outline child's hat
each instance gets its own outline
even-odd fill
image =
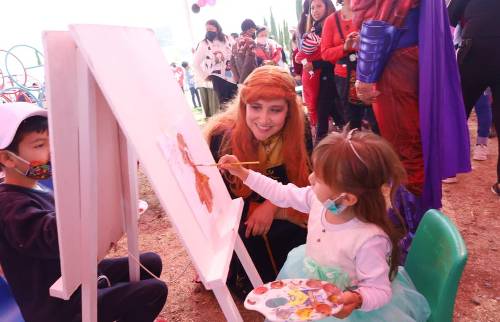
[[[20,124],[26,119],[33,116],[43,116],[47,118],[48,114],[46,110],[33,103],[21,102],[15,102],[13,103],[8,103],[0,104],[0,150],[7,148],[11,143],[15,135]]]

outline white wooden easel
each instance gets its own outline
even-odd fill
[[[54,180],[55,193],[65,196],[56,200],[58,219],[58,235],[60,242],[62,269],[62,276],[50,290],[50,295],[67,300],[81,283],[82,287],[82,300],[84,321],[89,315],[96,314],[97,274],[97,263],[104,255],[106,250],[98,247],[98,216],[103,214],[98,209],[97,152],[95,148],[98,144],[96,135],[97,119],[101,122],[109,121],[113,116],[106,106],[98,106],[96,96],[102,96],[91,74],[78,53],[72,42],[68,42],[68,34],[63,32],[46,33],[44,39],[46,48],[46,52],[50,52],[46,73],[49,80],[48,97],[50,103],[50,119],[51,145],[63,148],[65,150],[52,149],[52,160],[55,167]],[[115,207],[118,215],[114,222],[121,227],[128,237],[128,252],[138,259],[137,226],[137,195],[136,158],[129,147],[123,134],[118,129],[116,141],[119,152],[121,184],[119,192],[125,202]],[[139,265],[129,258],[130,280],[139,280]],[[75,62],[60,67],[59,61]],[[74,188],[68,190],[67,183],[69,179]]]
[[[237,254],[253,285],[258,287],[262,282],[237,232],[244,203],[241,198],[231,200],[219,174],[210,178],[220,194],[224,193],[224,211],[220,215],[229,233],[206,239],[189,205],[189,197],[177,188],[173,173],[155,140],[166,130],[172,131],[170,124],[176,113],[191,113],[151,30],[135,28],[86,25],[72,25],[69,32],[45,32],[44,39],[52,155],[55,171],[55,188],[62,277],[51,289],[51,295],[66,299],[82,284],[82,313],[84,322],[97,322],[97,262],[105,253],[110,241],[117,240],[123,232],[107,231],[102,207],[110,206],[102,202],[102,185],[103,167],[110,171],[108,184],[114,184],[119,193],[110,195],[109,203],[118,204],[118,209],[108,214],[109,220],[117,225],[125,219],[129,252],[138,259],[137,232],[137,212],[136,164],[132,150],[136,153],[162,205],[167,211],[205,287],[213,291],[228,321],[243,321],[226,285],[229,265],[234,250]],[[200,140],[204,140],[193,117],[184,125]],[[129,259],[131,280],[138,280],[139,267]],[[205,143],[202,153],[205,161],[214,161]],[[137,91],[127,90],[136,79]],[[113,165],[120,168],[118,172],[113,172]],[[101,147],[105,140],[108,145]],[[73,180],[78,172],[78,180]],[[69,185],[67,178],[73,179]]]

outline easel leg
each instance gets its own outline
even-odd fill
[[[128,253],[139,260],[138,232],[137,207],[138,194],[137,189],[137,161],[132,146],[128,144],[127,140],[120,128],[120,147],[122,170],[122,190],[124,193],[123,197],[126,202],[124,202],[125,209],[124,210],[124,220],[125,226],[124,230],[127,234]],[[130,281],[140,281],[140,268],[138,263],[129,256],[129,273]]]
[[[226,285],[213,289],[213,291],[218,301],[218,302],[222,309],[227,321],[230,322],[244,322],[229,291]]]
[[[82,266],[81,270],[82,290],[81,294],[82,302],[82,321],[87,322],[97,322],[97,237],[98,232],[97,225],[97,218],[98,214],[97,203],[98,198],[97,193],[97,180],[95,180],[97,172],[97,158],[96,154],[92,152],[92,147],[96,147],[97,141],[95,130],[98,113],[95,98],[95,82],[80,52],[77,50],[77,70],[78,84],[82,87],[77,102],[80,118],[79,146],[80,152],[80,172],[81,216]]]
[[[240,236],[237,234],[235,242],[235,251],[247,274],[254,288],[263,284],[263,282],[251,259],[251,258]]]

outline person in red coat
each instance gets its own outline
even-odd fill
[[[256,42],[255,53],[257,61],[257,66],[268,65],[279,65],[282,58],[282,49],[280,45],[275,41],[268,37],[268,32],[266,27],[259,27],[256,32]]]
[[[305,32],[302,36],[302,40],[301,45],[297,54],[295,60],[303,65],[302,79],[303,87],[304,99],[308,109],[311,124],[316,127],[316,143],[320,140],[327,134],[329,126],[329,119],[332,118],[337,126],[342,127],[344,123],[343,115],[336,106],[337,91],[335,87],[333,71],[333,64],[323,60],[321,56],[321,36],[324,22],[327,17],[335,11],[334,5],[331,0],[311,0],[310,5]]]
[[[303,95],[305,104],[307,107],[311,125],[316,127],[317,121],[317,103],[319,91],[320,71],[314,71],[312,62],[315,61],[321,60],[320,39],[318,35],[307,33],[305,36],[302,43],[302,48],[298,50],[295,56],[295,62],[302,65],[302,75]]]
[[[184,91],[184,71],[182,67],[178,66],[174,63],[171,63],[171,68],[175,78],[179,85],[182,91]]]

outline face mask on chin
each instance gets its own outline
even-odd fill
[[[345,193],[341,193],[338,197],[332,200],[331,199],[327,199],[323,204],[323,205],[328,211],[334,215],[339,215],[349,206],[341,204],[339,201],[345,197],[346,195]]]
[[[52,176],[52,172],[50,158],[48,162],[34,161],[30,162],[24,159],[12,152],[9,153],[20,161],[28,165],[28,169],[24,172],[16,168],[15,169],[17,172],[31,179],[38,180],[44,180],[49,178]]]

